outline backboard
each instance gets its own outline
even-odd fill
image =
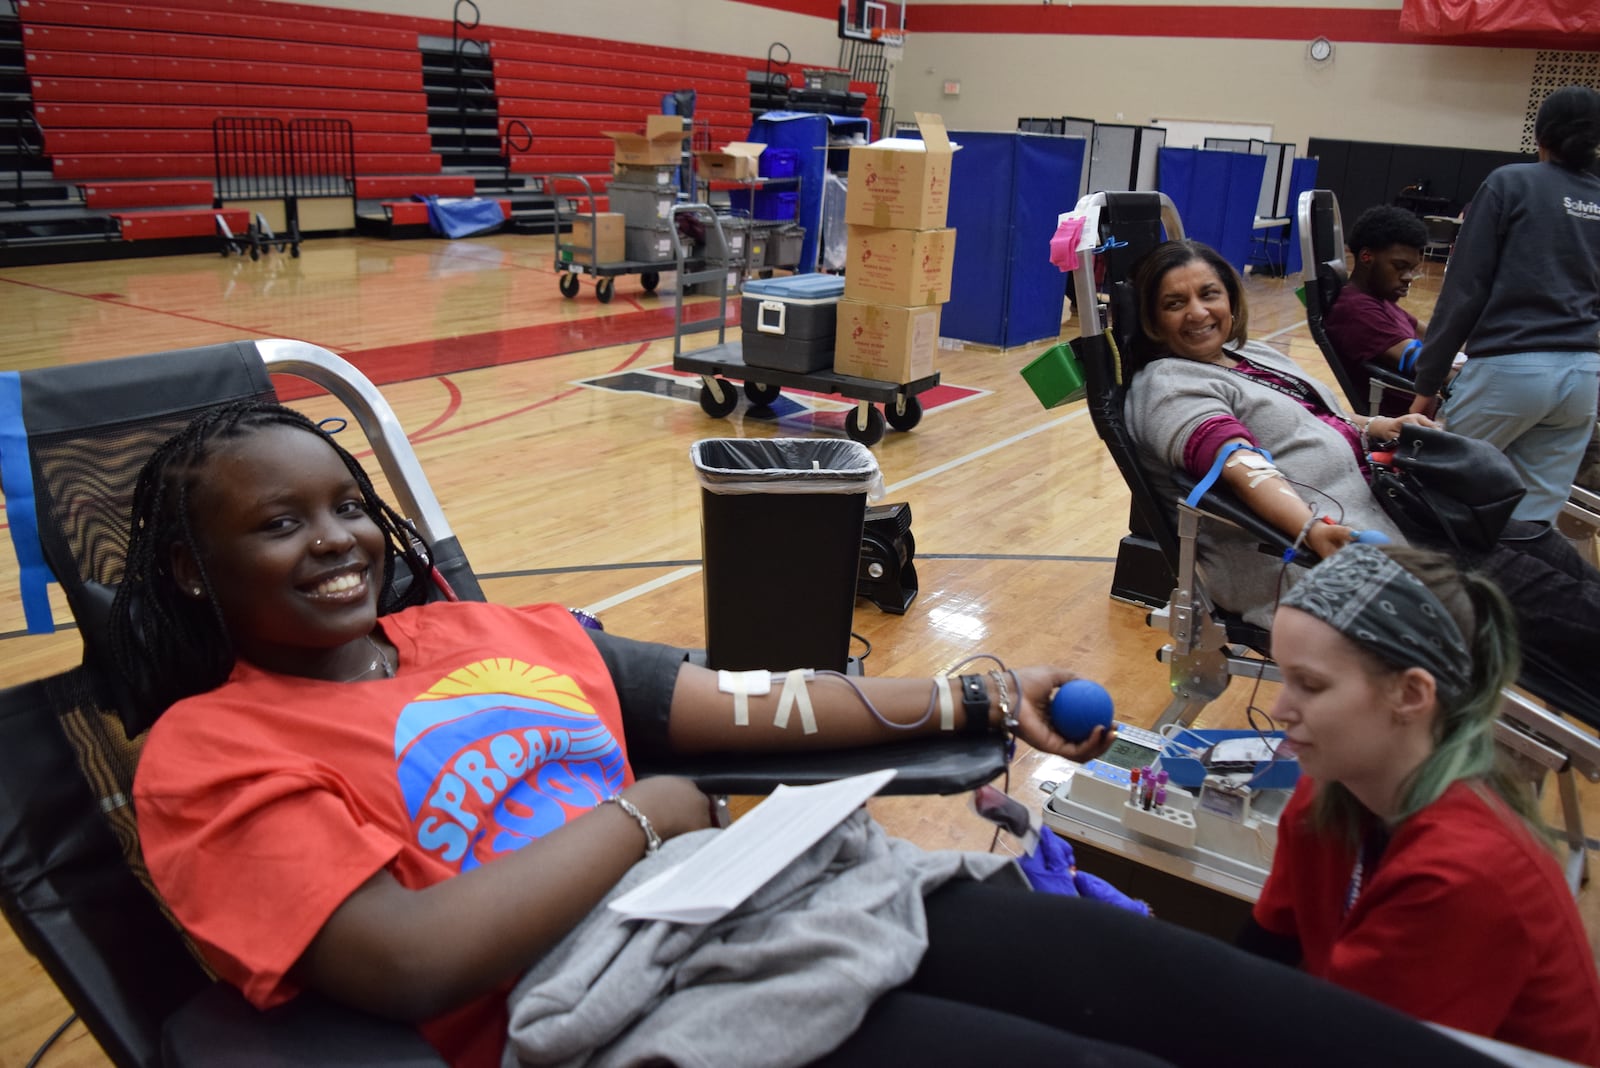
[[[838,35],[843,39],[874,41],[883,45],[897,47],[903,44],[905,25],[905,5],[884,0],[840,0]]]

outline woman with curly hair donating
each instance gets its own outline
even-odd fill
[[[1281,600],[1271,645],[1284,682],[1272,712],[1304,774],[1280,821],[1276,854],[1244,944],[1419,1017],[1587,1064],[1600,1064],[1600,981],[1577,910],[1528,791],[1498,765],[1493,731],[1501,689],[1515,674],[1517,655],[1510,609],[1496,587],[1430,551],[1354,544],[1319,564]]]
[[[1041,709],[1070,672],[1041,666],[959,677],[944,701],[937,679],[845,678],[820,672],[795,684],[810,702],[789,716],[778,703],[795,676],[721,679],[677,649],[583,629],[563,607],[417,602],[430,579],[427,546],[374,493],[359,465],[325,433],[290,409],[245,404],[207,415],[155,452],[138,481],[128,564],[114,611],[118,661],[139,702],[126,721],[131,733],[148,727],[133,791],[142,847],[155,885],[212,967],[262,1009],[306,991],[413,1024],[454,1064],[724,1064],[751,1067],[986,1063],[998,1048],[1023,1063],[1144,1068],[1162,1063],[1347,1065],[1394,1054],[1415,1063],[1486,1063],[1469,1050],[1383,1006],[1191,932],[1095,903],[1005,885],[1008,861],[988,854],[926,852],[888,838],[859,810],[733,913],[705,928],[618,920],[603,902],[714,838],[706,799],[690,779],[634,776],[631,761],[668,753],[862,746],[915,734],[1011,729],[1037,748],[1083,761],[1108,748],[1109,731],[1073,745],[1052,731]],[[1172,974],[1205,975],[1173,1028],[1151,1028],[1145,990],[1153,960]],[[1301,1042],[1311,1019],[1340,1021],[1313,1054]],[[397,566],[412,572],[409,595],[395,600],[388,578]]]
[[[1458,350],[1472,356],[1457,375],[1441,411],[1450,431],[1489,441],[1501,449],[1517,469],[1528,491],[1514,513],[1517,519],[1553,522],[1568,496],[1595,427],[1600,386],[1600,178],[1592,173],[1600,140],[1600,91],[1571,85],[1552,93],[1541,105],[1534,124],[1540,163],[1510,165],[1493,171],[1473,199],[1457,240],[1417,363],[1413,411],[1431,414]]]

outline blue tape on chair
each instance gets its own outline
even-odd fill
[[[39,538],[27,434],[22,420],[20,375],[16,372],[0,372],[0,482],[4,488],[11,537],[19,567],[20,594],[29,633],[54,633],[55,627],[47,591],[48,584],[54,577],[45,563]]]
[[[1270,454],[1267,450],[1245,442],[1232,442],[1222,448],[1218,453],[1209,471],[1194,488],[1184,501],[1188,506],[1195,507],[1207,492],[1213,487],[1220,477],[1225,461],[1233,452],[1244,449],[1256,452],[1263,456],[1269,463],[1273,462]]]

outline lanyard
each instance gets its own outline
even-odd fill
[[[1378,862],[1389,841],[1389,833],[1380,827],[1368,831],[1363,838],[1346,891],[1342,916],[1348,916],[1362,892],[1365,875],[1376,868]]]

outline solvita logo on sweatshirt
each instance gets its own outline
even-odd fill
[[[1589,220],[1600,221],[1600,204],[1592,201],[1580,200],[1569,197],[1563,197],[1563,205],[1569,215]]]

